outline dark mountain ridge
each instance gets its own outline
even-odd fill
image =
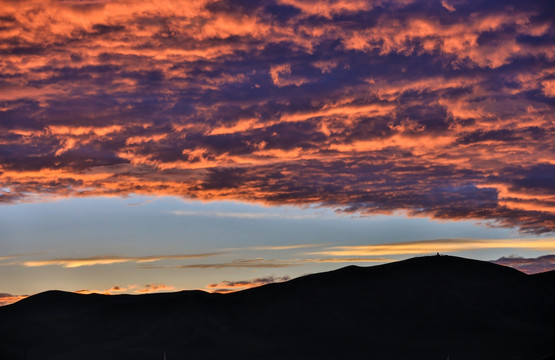
[[[225,295],[193,291],[144,295],[82,295],[57,291],[41,293],[0,309],[0,359],[162,359],[165,352],[167,359],[444,359],[508,359],[537,360],[555,353],[555,272],[527,275],[514,269],[486,262],[449,256],[429,256],[370,267],[349,266],[338,270],[304,276],[282,283],[277,283]]]

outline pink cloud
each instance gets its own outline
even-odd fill
[[[208,291],[220,293],[226,293],[243,290],[264,285],[279,282],[289,281],[287,280],[291,279],[287,276],[280,277],[272,276],[266,276],[268,277],[257,278],[249,280],[231,281],[221,281],[223,282],[209,284],[207,287]]]
[[[492,262],[501,265],[512,267],[528,274],[534,274],[549,271],[555,270],[555,255],[545,255],[535,258],[525,258],[514,256],[506,257],[502,257],[496,260],[490,261]]]

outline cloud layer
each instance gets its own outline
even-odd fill
[[[0,306],[2,306],[9,305],[25,298],[29,296],[27,295],[14,295],[6,293],[0,293]]]
[[[412,1],[258,0],[128,1],[0,0],[0,202],[35,201],[44,197],[143,194],[162,194],[204,199],[230,199],[278,204],[320,204],[350,213],[372,214],[399,211],[442,219],[479,219],[496,226],[514,226],[525,232],[543,233],[555,230],[554,108],[555,104],[555,34],[553,1]]]
[[[535,258],[527,258],[511,256],[512,257],[502,257],[491,262],[501,265],[509,266],[517,269],[528,274],[532,274],[555,270],[555,255],[545,255]]]
[[[208,285],[208,291],[213,292],[222,293],[226,293],[243,290],[251,288],[269,284],[278,282],[282,282],[290,280],[290,276],[284,276],[280,277],[276,276],[268,276],[264,277],[248,280],[232,281],[224,281],[217,283],[213,283]]]
[[[62,266],[66,268],[73,268],[85,266],[106,265],[131,262],[138,263],[145,263],[156,262],[164,260],[174,260],[191,259],[215,256],[223,254],[223,252],[213,252],[211,253],[189,254],[156,255],[136,257],[108,255],[77,258],[61,258],[45,260],[35,260],[22,262],[23,266],[32,267],[50,266],[53,265]]]
[[[329,247],[325,250],[309,253],[313,255],[338,256],[372,256],[395,255],[420,255],[441,252],[453,252],[500,249],[536,250],[537,251],[551,251],[555,250],[555,238],[542,238],[534,240],[526,239],[444,239],[401,242],[386,244],[360,245],[350,246],[339,246]]]

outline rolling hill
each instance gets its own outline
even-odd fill
[[[82,295],[58,291],[41,293],[0,309],[0,358],[8,360],[73,359],[164,359],[217,359],[378,359],[477,360],[481,359],[538,360],[555,354],[555,272],[527,275],[514,269],[486,262],[449,256],[428,256],[372,267],[350,266],[333,271],[305,276],[288,281],[223,295],[196,291],[143,295]]]

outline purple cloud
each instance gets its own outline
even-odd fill
[[[19,1],[0,0],[0,88],[0,203],[12,203],[35,197],[78,196],[137,193],[170,195],[206,199],[229,199],[280,204],[321,204],[341,211],[371,214],[399,211],[443,219],[474,219],[538,234],[555,230],[554,156],[555,29],[550,1],[442,2],[338,2],[325,0],[195,1],[134,2],[132,6],[125,2]]]
[[[555,255],[545,255],[536,258],[508,257],[502,257],[496,260],[490,261],[492,262],[501,265],[512,267],[517,269],[525,273],[530,274],[534,274],[549,271],[555,270]]]

